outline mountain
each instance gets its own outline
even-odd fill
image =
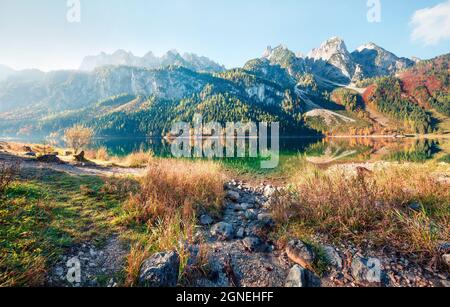
[[[440,128],[438,118],[450,117],[450,80],[449,75],[450,53],[427,61],[421,61],[411,68],[402,71],[396,76],[390,76],[377,79],[375,83],[369,86],[364,92],[363,97],[366,104],[375,108],[380,112],[399,122],[405,131],[423,133],[431,133]]]
[[[79,69],[82,71],[92,71],[96,68],[104,66],[128,66],[152,69],[157,69],[166,67],[172,65],[182,66],[189,69],[197,71],[214,72],[220,72],[225,70],[224,67],[207,58],[191,53],[186,53],[181,55],[175,50],[168,51],[167,53],[160,57],[155,56],[152,52],[149,52],[142,57],[135,56],[130,52],[122,50],[118,50],[111,54],[102,53],[95,56],[88,56],[84,58]]]
[[[338,70],[330,70],[326,75],[332,80],[342,79],[346,80],[351,80],[355,72],[356,67],[353,59],[351,55],[348,51],[344,41],[337,37],[333,37],[328,40],[322,44],[319,48],[313,50],[309,53],[307,57],[313,60],[316,67],[315,71],[323,71],[325,67],[324,63],[329,64]],[[340,72],[340,76],[337,72]]]
[[[285,46],[281,45],[275,48],[267,47],[263,54],[262,59],[266,59],[273,65],[278,65],[287,71],[294,79],[298,80],[306,74],[311,74],[315,76],[317,83],[324,87],[335,87],[336,85],[344,85],[365,79],[389,75],[393,75],[399,71],[413,66],[415,61],[404,58],[400,58],[388,51],[372,43],[367,44],[350,53],[344,41],[338,37],[333,37],[322,43],[320,47],[311,50],[305,57],[301,52],[294,53]]]
[[[413,66],[417,62],[406,58],[400,58],[373,43],[369,43],[358,48],[350,54],[355,63],[361,67],[362,75],[360,78],[370,78],[387,75],[392,75],[397,72]]]
[[[14,74],[15,71],[12,69],[6,66],[2,65],[0,65],[0,81],[4,80],[5,79],[11,75]]]
[[[120,50],[110,55],[105,54],[86,58],[82,65],[88,70],[43,72],[32,70],[15,72],[0,83],[0,132],[10,135],[25,131],[46,134],[64,129],[76,123],[82,123],[94,128],[99,135],[160,135],[167,132],[172,122],[177,120],[190,121],[195,112],[203,113],[205,120],[223,123],[229,121],[280,121],[282,134],[353,134],[424,132],[437,131],[437,118],[449,117],[448,74],[449,55],[428,61],[414,61],[398,57],[371,42],[350,53],[343,40],[335,37],[328,40],[305,56],[290,50],[285,46],[268,47],[261,57],[250,60],[241,68],[227,70],[206,58],[191,54],[180,55],[177,51],[170,51],[158,58],[151,51],[141,58]],[[382,114],[390,120],[382,123],[376,114]]]

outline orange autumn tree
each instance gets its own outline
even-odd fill
[[[77,154],[79,150],[91,143],[94,133],[92,129],[81,125],[76,125],[71,128],[67,129],[64,134],[64,140],[68,146],[74,150],[74,154]]]

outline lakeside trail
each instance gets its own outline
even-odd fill
[[[37,162],[35,159],[18,156],[8,153],[0,153],[0,161],[12,162],[15,161],[20,161],[21,168],[28,169],[50,169],[56,171],[78,176],[103,176],[107,177],[116,176],[128,176],[141,177],[145,175],[145,168],[118,167],[119,166],[103,166],[90,163],[70,163],[66,162],[58,163],[53,163]]]
[[[370,248],[361,249],[347,242],[341,242],[337,245],[332,245],[320,236],[315,236],[313,243],[321,252],[320,256],[307,244],[299,240],[293,240],[283,245],[271,241],[271,234],[278,228],[271,213],[273,207],[279,203],[278,194],[284,188],[271,186],[268,182],[257,186],[240,180],[232,180],[224,186],[226,194],[223,209],[219,218],[214,218],[206,214],[199,217],[199,230],[196,236],[198,240],[188,246],[189,256],[187,272],[189,277],[181,284],[196,287],[317,287],[321,286],[342,287],[375,286],[450,286],[450,279],[448,274],[425,268],[392,251],[387,247],[380,249]],[[46,283],[50,286],[83,286],[87,287],[106,286],[112,287],[121,285],[120,279],[130,247],[119,239],[118,234],[112,234],[101,247],[92,242],[85,242],[69,247],[61,258],[49,270]],[[21,168],[40,170],[48,169],[76,176],[141,176],[145,174],[145,169],[93,166],[78,164],[39,163],[21,157]],[[79,283],[69,283],[66,279],[68,261],[75,258],[80,261],[81,279]],[[165,258],[149,269],[163,272],[172,266],[176,272],[178,267]],[[318,261],[326,262],[326,269],[320,274],[314,271],[314,264]],[[343,167],[353,171],[362,165],[370,169],[371,164],[348,164]],[[18,158],[8,154],[0,153],[0,161],[13,161]],[[195,269],[200,264],[206,264],[208,269],[201,272]]]

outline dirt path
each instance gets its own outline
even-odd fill
[[[11,153],[0,153],[0,161],[4,161],[13,163],[15,161],[19,161],[22,168],[29,169],[49,169],[60,172],[64,172],[70,175],[81,176],[104,176],[108,177],[115,176],[130,176],[141,177],[145,175],[145,168],[133,168],[110,166],[100,166],[91,164],[77,163],[79,164],[67,163],[41,163],[31,158],[27,158],[10,154]]]
[[[212,221],[205,215],[199,220],[211,225],[204,225],[202,232],[206,242],[203,247],[207,252],[208,264],[212,271],[209,276],[200,278],[194,282],[194,286],[205,287],[227,287],[231,286],[246,287],[283,287],[290,267],[289,262],[282,251],[276,250],[274,243],[267,240],[267,236],[273,226],[273,222],[268,204],[268,198],[264,196],[262,188],[257,189],[234,182],[228,183],[226,205],[221,220]]]

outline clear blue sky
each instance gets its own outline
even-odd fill
[[[166,0],[81,0],[81,23],[69,23],[66,18],[67,10],[67,0],[0,0],[0,63],[18,69],[34,67],[46,70],[65,68],[77,68],[85,55],[96,54],[102,51],[111,52],[120,48],[141,56],[150,50],[157,54],[161,54],[170,49],[176,49],[181,52],[192,52],[209,57],[229,67],[241,66],[248,60],[260,56],[267,45],[286,44],[291,50],[306,53],[331,36],[341,36],[351,50],[366,42],[372,41],[401,56],[427,58],[450,52],[449,14],[438,16],[442,8],[431,9],[442,2],[448,14],[450,0],[381,0],[381,23],[371,23],[367,21],[367,0]],[[421,14],[418,40],[411,37],[415,26],[410,23],[416,10],[430,8],[430,14]],[[441,32],[437,38],[429,37],[436,27]],[[441,18],[441,24],[435,24],[432,19]]]

